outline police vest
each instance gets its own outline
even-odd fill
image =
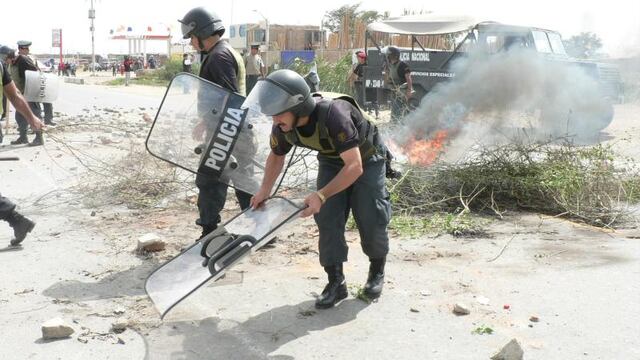
[[[4,64],[0,64],[0,82],[2,82],[2,78],[4,77],[4,73],[5,69],[4,68]],[[4,94],[4,84],[0,84],[0,98],[2,98]],[[4,113],[3,104],[2,100],[1,102],[0,100],[0,113]]]
[[[332,101],[318,102],[316,105],[317,117],[316,128],[312,135],[308,137],[301,135],[297,128],[283,134],[287,142],[293,145],[300,146],[318,151],[320,155],[332,158],[340,158],[332,139],[326,126],[326,121],[332,105]],[[377,127],[372,122],[369,116],[363,111],[352,97],[342,94],[323,92],[313,93],[312,96],[334,100],[339,99],[347,101],[357,108],[363,118],[360,124],[355,123],[359,136],[359,148],[363,162],[378,152],[379,139]]]
[[[243,58],[235,49],[230,46],[227,47],[232,53],[237,64],[237,72],[236,77],[238,84],[238,93],[246,97],[246,81],[245,79],[246,75],[246,71]]]

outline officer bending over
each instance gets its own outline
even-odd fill
[[[361,112],[347,96],[336,99],[323,98],[321,94],[311,94],[308,86],[301,76],[290,70],[279,70],[259,81],[244,104],[274,118],[270,141],[271,151],[265,164],[265,173],[260,190],[251,198],[251,207],[256,208],[269,197],[273,186],[284,166],[285,156],[294,145],[317,150],[319,165],[317,180],[317,191],[308,195],[303,202],[308,206],[302,213],[303,217],[313,215],[319,230],[319,248],[320,262],[328,276],[329,281],[314,305],[318,308],[330,308],[347,296],[347,288],[342,264],[347,260],[348,248],[345,238],[345,225],[351,210],[359,230],[363,252],[370,258],[369,276],[363,290],[369,298],[379,297],[383,287],[385,262],[388,251],[388,238],[387,227],[391,213],[389,194],[385,186],[385,160],[386,148],[380,140],[376,127],[364,118]]]

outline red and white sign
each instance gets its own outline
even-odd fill
[[[52,47],[61,47],[61,37],[62,29],[53,29],[52,32]]]

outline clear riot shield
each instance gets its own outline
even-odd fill
[[[263,176],[266,158],[270,152],[269,139],[272,123],[271,119],[250,109],[241,109],[244,97],[194,75],[186,73],[180,73],[171,81],[166,92],[146,141],[147,150],[154,156],[194,173],[210,176],[237,189],[253,194],[258,190]]]
[[[226,270],[247,255],[263,246],[271,239],[270,235],[283,225],[295,217],[303,209],[294,203],[282,197],[273,197],[266,201],[263,207],[256,210],[247,210],[239,214],[165,264],[154,271],[146,280],[145,289],[163,318],[171,309],[203,285],[210,280],[217,280],[224,274]]]

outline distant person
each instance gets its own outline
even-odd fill
[[[114,61],[111,65],[112,71],[112,77],[115,77],[117,73],[117,66],[118,68],[117,62]]]
[[[259,78],[264,78],[266,75],[266,68],[264,63],[259,53],[259,45],[253,44],[251,46],[250,53],[245,59],[246,76],[246,80],[247,94],[251,91],[257,82]]]
[[[360,106],[364,106],[365,101],[362,81],[364,73],[364,68],[366,65],[366,61],[367,57],[365,51],[357,51],[356,55],[358,63],[357,64],[350,74],[348,80],[351,88],[355,90],[356,100],[360,105]]]
[[[25,84],[26,79],[25,74],[26,70],[33,71],[37,71],[36,66],[32,63],[31,59],[23,55],[17,54],[14,52],[9,52],[6,56],[6,61],[9,65],[9,72],[15,86],[20,92],[22,94],[24,94]],[[43,145],[44,141],[41,130],[36,130],[36,135],[33,141],[30,144],[27,137],[28,124],[31,122],[19,111],[15,113],[16,124],[18,124],[19,136],[16,140],[12,141],[11,145],[29,144],[29,146],[34,146]],[[32,112],[36,117],[40,118],[41,114],[39,103],[35,102],[27,102]]]
[[[186,54],[183,54],[182,68],[182,72],[191,73],[192,71],[192,62],[190,54],[184,53]]]
[[[129,86],[130,78],[133,65],[133,61],[129,56],[125,56],[123,64],[124,68],[125,78],[125,86]]]
[[[150,55],[148,62],[149,68],[150,69],[156,69],[156,61],[153,55]]]
[[[42,71],[41,70],[38,65],[37,61],[34,57],[30,55],[30,47],[32,44],[32,42],[23,40],[24,41],[18,41],[18,51],[20,55],[26,56],[31,59],[38,71]],[[52,126],[58,125],[53,121],[53,107],[52,103],[46,103],[42,102],[42,108],[44,112],[44,121],[45,125]]]
[[[407,109],[409,100],[413,94],[412,84],[411,71],[408,65],[404,62],[400,60],[400,52],[398,48],[393,46],[388,46],[386,54],[387,60],[385,72],[385,81],[388,87],[392,91],[391,120],[398,120],[403,117]]]

